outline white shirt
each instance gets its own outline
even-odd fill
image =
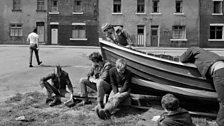
[[[29,44],[37,44],[38,46],[38,43],[39,35],[33,32],[29,34],[27,40],[29,42],[31,43]]]

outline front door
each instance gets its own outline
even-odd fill
[[[58,44],[58,29],[56,28],[52,28],[51,31],[51,44]]]
[[[158,26],[157,25],[153,25],[152,27],[151,25],[151,46],[155,47],[159,46],[158,41]]]
[[[39,41],[40,43],[44,43],[45,42],[44,37],[45,34],[44,29],[44,22],[36,22],[37,30],[39,37]]]

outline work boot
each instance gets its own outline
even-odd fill
[[[58,105],[62,103],[60,99],[58,98],[54,98],[54,100],[53,101],[49,103],[49,106],[53,107],[52,106]]]
[[[55,99],[51,97],[47,97],[46,100],[46,104],[48,104]]]

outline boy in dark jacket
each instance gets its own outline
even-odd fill
[[[41,81],[40,85],[42,86],[40,87],[45,87],[47,91],[48,98],[46,99],[46,103],[50,105],[51,106],[57,105],[61,103],[61,97],[65,97],[66,92],[67,94],[66,87],[67,86],[71,94],[70,99],[71,101],[73,98],[73,87],[70,80],[68,73],[63,70],[62,69],[60,66],[56,66],[56,67],[53,73],[50,74],[45,77],[44,77],[39,81]],[[51,80],[52,84],[48,83],[48,80]]]
[[[92,61],[92,67],[90,71],[87,76],[80,79],[81,95],[82,97],[86,97],[85,98],[82,102],[78,104],[78,106],[87,104],[91,103],[88,100],[88,96],[87,87],[89,87],[96,91],[97,91],[97,96],[98,106],[103,107],[104,107],[103,101],[104,97],[105,94],[109,94],[111,90],[110,79],[109,75],[109,71],[112,66],[113,65],[109,62],[104,61],[100,53],[96,52],[94,52],[89,55],[89,60]]]
[[[129,98],[131,89],[130,90],[132,74],[127,68],[127,64],[125,60],[123,59],[118,59],[116,62],[116,67],[111,68],[109,72],[110,76],[110,83],[112,87],[112,90],[110,94],[109,99],[104,108],[96,108],[96,111],[99,118],[104,119],[109,119],[110,117],[110,116],[118,106],[119,104],[123,102],[127,99]]]
[[[161,104],[165,111],[160,117],[158,121],[158,126],[195,126],[192,122],[191,116],[190,115],[187,110],[184,109],[179,106],[179,101],[174,95],[170,94],[167,94],[162,97]]]

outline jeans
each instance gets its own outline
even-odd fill
[[[30,57],[29,64],[32,65],[32,61],[33,51],[34,51],[38,65],[40,63],[38,51],[37,46],[37,44],[31,44],[30,47]]]
[[[51,95],[54,94],[57,96],[55,97],[65,97],[65,94],[69,92],[66,91],[66,89],[58,89],[53,86],[47,82],[44,82],[43,85],[46,89],[47,90],[47,94],[49,98],[53,96]]]
[[[127,100],[131,100],[129,99],[130,97],[130,91],[122,92],[123,93],[118,93],[114,94],[112,90],[111,93],[109,97],[109,99],[104,108],[104,110],[106,110],[110,112],[111,114],[118,106],[119,105]]]
[[[98,102],[102,102],[104,98],[105,94],[109,94],[112,89],[111,85],[105,81],[101,79],[98,80],[97,83],[90,82],[87,78],[81,78],[80,80],[81,96],[86,98],[85,101],[87,101],[88,95],[87,87],[89,87],[94,90],[97,91],[97,100]]]
[[[218,95],[219,106],[219,110],[217,116],[216,121],[219,126],[224,126],[224,68],[223,68],[216,70],[213,75],[213,81],[215,88],[216,91]]]
[[[112,89],[112,86],[108,83],[105,81],[101,79],[99,79],[97,83],[97,101],[99,102],[103,102],[105,94],[108,94],[109,95]]]

